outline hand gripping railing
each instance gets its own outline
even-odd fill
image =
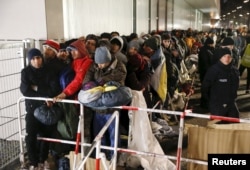
[[[62,100],[57,102],[61,102],[75,104],[80,104],[80,111],[78,127],[76,137],[76,142],[64,140],[55,139],[51,138],[38,137],[37,139],[39,140],[43,140],[52,142],[63,143],[73,144],[75,145],[74,164],[74,168],[76,165],[76,160],[79,149],[79,147],[80,141],[84,141],[84,130],[80,130],[84,128],[83,113],[83,105],[81,105],[78,101],[74,100]],[[21,115],[21,107],[20,103],[25,99],[34,100],[53,101],[53,99],[52,98],[34,97],[28,97],[22,96],[24,97],[20,97],[17,102],[18,118],[19,122],[18,120],[19,126],[18,124],[19,130],[19,134],[20,152],[20,160],[21,164],[23,164],[25,160],[24,155],[23,141],[22,139],[26,136],[22,134],[22,130]],[[81,145],[81,155],[83,158],[84,152],[83,145]],[[82,136],[81,134],[82,132]]]
[[[180,115],[181,117],[179,128],[179,136],[177,152],[177,156],[172,156],[159,154],[139,151],[128,149],[121,148],[117,148],[117,144],[115,144],[115,147],[100,146],[100,139],[102,135],[105,131],[109,123],[113,120],[116,115],[114,113],[103,129],[99,133],[92,144],[83,143],[77,140],[76,142],[72,141],[55,139],[51,138],[44,138],[40,137],[37,139],[54,142],[58,142],[70,144],[74,145],[79,146],[79,143],[82,147],[85,146],[91,146],[89,153],[91,153],[96,146],[96,153],[97,151],[96,158],[96,168],[98,168],[100,164],[100,158],[104,166],[105,170],[107,169],[107,165],[104,161],[106,156],[100,152],[100,148],[116,151],[113,153],[117,154],[117,152],[125,152],[131,154],[135,154],[139,155],[150,156],[169,159],[176,160],[176,170],[180,170],[181,165],[181,161],[190,162],[200,164],[207,165],[207,162],[198,160],[183,158],[181,157],[182,151],[182,143],[184,124],[184,116],[192,117],[208,119],[213,120],[221,120],[229,122],[244,123],[250,123],[250,120],[237,118],[227,117],[212,115],[205,115],[197,113],[192,113],[191,110],[184,110],[183,112],[155,109],[142,108],[130,106],[119,106],[111,108],[119,109],[150,112],[159,113],[175,115]],[[19,112],[18,116],[19,120],[21,119],[20,110],[20,102],[24,99],[45,100],[50,101],[53,99],[41,98],[33,98],[23,97],[18,100]],[[22,128],[21,126],[21,122],[19,122],[20,144],[20,149],[22,154],[23,154],[22,139],[24,137],[21,133]],[[78,164],[77,169],[80,169],[86,161],[87,156]],[[79,105],[79,102],[70,100],[62,100],[61,102],[75,103]],[[113,168],[115,169],[116,165],[117,155],[115,155],[113,161],[114,159],[114,164]],[[82,140],[80,141],[84,141],[83,139],[84,135],[79,133],[78,133]],[[25,158],[21,155],[20,158],[21,162]],[[76,168],[76,163],[75,165],[76,156],[74,159],[74,168]],[[116,121],[116,126],[120,122]],[[81,121],[82,117],[83,112],[81,112]],[[117,139],[117,133],[114,138]],[[77,154],[76,148],[75,155]],[[83,153],[82,156],[83,159]]]

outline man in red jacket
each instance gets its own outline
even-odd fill
[[[75,98],[77,96],[78,92],[81,88],[82,83],[86,73],[93,61],[89,56],[85,44],[82,40],[78,40],[72,43],[71,43],[69,47],[67,47],[67,50],[70,51],[73,59],[73,61],[71,65],[75,73],[75,77],[73,79],[60,94],[55,97],[54,98],[54,102],[57,101],[70,97],[74,97]]]

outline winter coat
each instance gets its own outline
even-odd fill
[[[21,79],[20,90],[23,95],[27,97],[53,97],[59,94],[61,90],[59,83],[58,78],[52,71],[45,66],[41,67],[42,68],[36,69],[30,65],[21,70]],[[34,109],[42,104],[44,102],[33,100],[26,100],[26,108],[27,112],[34,111]],[[37,86],[37,90],[36,91],[32,89],[32,85]]]
[[[87,57],[80,58],[73,60],[72,65],[71,65],[75,73],[75,77],[74,78],[63,91],[67,96],[71,96],[77,93],[81,88],[82,83],[85,76],[90,66],[93,62],[93,60],[86,56]]]
[[[220,61],[215,64],[209,68],[203,81],[201,89],[202,94],[207,101],[209,101],[209,104],[210,108],[219,105],[221,106],[225,104],[230,105],[234,104],[235,100],[237,97],[237,91],[239,87],[239,72],[237,68],[232,65],[232,63],[228,65],[223,65]]]
[[[200,76],[200,81],[202,82],[206,73],[206,72],[211,65],[212,65],[212,60],[214,53],[214,48],[206,45],[202,46],[198,55],[198,69]]]
[[[121,45],[119,50],[114,54],[112,52],[112,56],[115,56],[118,60],[119,61],[120,61],[126,65],[127,61],[128,61],[127,56],[122,53],[122,49],[124,48],[124,39],[123,41],[122,37],[118,36],[115,36],[111,38],[110,42],[115,39],[119,41]]]
[[[148,87],[150,83],[150,79],[152,74],[150,63],[149,63],[139,54],[137,54],[133,56],[132,55],[128,62],[126,66],[127,70],[127,74],[125,82],[125,85],[129,87],[133,90],[139,90],[139,91]]]
[[[116,59],[117,58],[113,58],[110,65],[107,68],[103,69],[99,69],[97,64],[93,63],[92,64],[89,69],[85,76],[83,83],[83,84],[90,81],[96,81],[100,83],[100,81],[102,85],[110,81],[115,81],[121,84],[122,85],[124,85],[125,80],[127,72],[124,64]]]

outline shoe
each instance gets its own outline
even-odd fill
[[[49,165],[48,161],[44,161],[44,163],[39,163],[38,166],[38,170],[50,170],[51,168],[50,167],[50,163]]]
[[[38,166],[38,170],[44,170],[44,164],[43,163],[39,163]]]
[[[39,168],[32,165],[32,166],[29,167],[29,170],[41,170]]]

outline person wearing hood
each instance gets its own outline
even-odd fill
[[[28,51],[27,55],[29,63],[29,65],[23,69],[22,68],[21,75],[21,79],[20,90],[23,96],[30,97],[52,97],[60,93],[61,89],[58,80],[57,76],[54,72],[49,69],[44,65],[44,61],[43,56],[40,50],[35,48],[33,48]],[[49,150],[49,142],[45,141],[38,141],[36,136],[40,135],[44,137],[52,137],[52,133],[51,129],[53,129],[56,127],[53,125],[46,125],[42,123],[37,119],[35,118],[34,113],[35,109],[43,105],[50,107],[54,104],[50,101],[43,101],[31,100],[25,99],[25,108],[27,113],[25,116],[26,130],[26,134],[25,139],[29,164],[27,169],[38,168],[42,169],[45,168],[49,168],[49,165],[47,161]]]
[[[121,36],[113,36],[110,41],[111,45],[111,49],[110,51],[112,56],[115,56],[118,60],[122,62],[126,65],[127,61],[128,61],[127,56],[122,53],[123,45],[124,47],[124,42]]]
[[[152,95],[151,104],[152,105],[147,107],[152,108],[159,100],[163,103],[165,103],[167,95],[167,74],[165,57],[161,46],[160,43],[154,35],[146,40],[145,41],[143,45],[143,54],[147,56],[148,60],[152,67],[151,67],[153,72],[150,78],[150,87],[151,87],[150,91]],[[153,112],[152,116],[152,120],[160,124],[161,124],[162,120],[160,115]]]
[[[70,46],[65,49],[71,53],[73,60],[71,64],[71,66],[75,73],[75,75],[73,79],[60,94],[54,97],[54,102],[57,101],[59,101],[66,98],[71,98],[75,99],[77,95],[79,90],[81,89],[82,83],[84,79],[86,73],[93,61],[90,57],[85,45],[85,43],[81,40],[77,40],[70,44]]]
[[[237,91],[239,87],[239,72],[237,68],[233,66],[232,59],[233,61],[231,50],[227,48],[222,48],[218,51],[220,58],[218,62],[210,67],[206,74],[202,83],[201,90],[203,97],[207,99],[209,112],[213,115],[223,116],[228,117],[239,118],[239,111],[235,102],[237,97]]]
[[[133,40],[128,43],[127,51],[128,61],[126,66],[127,70],[127,74],[125,82],[125,85],[129,87],[133,90],[143,91],[143,94],[145,98],[147,105],[150,106],[150,101],[151,103],[149,88],[152,74],[153,74],[150,63],[139,53],[140,48],[141,48],[139,43],[138,40]]]

